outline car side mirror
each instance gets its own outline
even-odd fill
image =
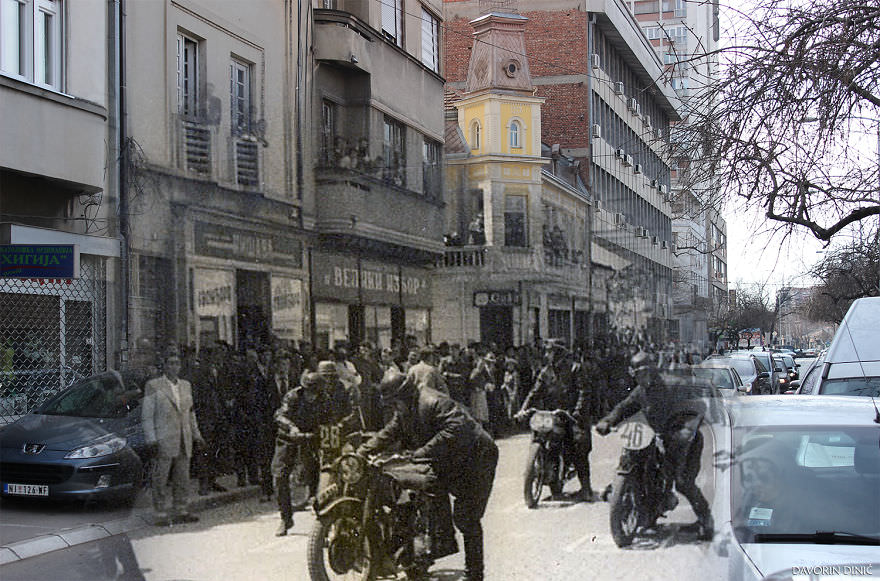
[[[800,380],[792,380],[789,384],[789,386],[791,390],[795,390],[799,388],[800,386]]]
[[[743,393],[747,393],[748,391],[748,387],[744,385],[741,385],[737,386],[737,391]]]
[[[770,374],[769,373],[765,371],[758,374],[758,379],[765,379],[769,378]]]
[[[775,372],[781,372],[783,371],[782,367],[776,367],[775,370]]]

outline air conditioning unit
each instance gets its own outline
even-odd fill
[[[650,182],[650,187],[655,188],[657,187],[658,183],[657,179],[651,179]]]
[[[668,249],[668,243],[666,240],[662,240],[660,244],[661,245],[661,249],[665,249],[664,250]]]
[[[597,212],[601,212],[603,208],[603,204],[600,200],[596,200],[594,201],[595,211]]]
[[[655,137],[658,139],[662,139],[663,137],[663,133],[662,128],[659,128],[659,127],[655,129]]]
[[[616,213],[614,216],[614,224],[616,225],[620,225],[625,224],[625,217],[623,213]]]
[[[616,82],[613,86],[613,90],[615,94],[619,95],[623,95],[624,91],[624,83],[622,82]]]
[[[624,158],[626,155],[625,150],[621,148],[620,148],[616,150],[615,154],[617,158]]]
[[[628,101],[628,109],[633,112],[636,112],[639,105],[638,104],[635,98],[630,98]]]
[[[643,125],[649,128],[650,130],[652,123],[651,118],[649,115],[645,115],[643,119]]]
[[[633,164],[633,156],[631,155],[626,155],[622,158],[622,162],[625,167],[631,167]]]
[[[641,105],[637,103],[636,105],[635,112],[637,116],[641,116],[642,112],[641,107]]]
[[[647,228],[643,227],[639,227],[636,232],[638,238],[647,238],[649,234]]]
[[[652,245],[656,246],[657,245],[659,244],[659,240],[657,236],[652,236],[651,239]]]
[[[659,186],[658,184],[658,191],[665,194],[667,192],[667,188],[666,187],[664,184],[660,184]]]
[[[640,164],[635,164],[634,167],[634,174],[642,174],[642,165]]]
[[[591,56],[591,65],[593,69],[599,69],[601,66],[601,62],[600,55],[596,53],[592,53]]]
[[[671,252],[675,253],[677,250],[677,245],[674,243],[670,243],[670,248]]]
[[[601,125],[595,123],[592,127],[592,137],[595,138],[601,138],[602,136]]]

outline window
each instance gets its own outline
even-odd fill
[[[429,12],[423,8],[422,13],[422,60],[423,64],[433,71],[439,74],[439,21]]]
[[[402,31],[402,0],[382,0],[381,4],[381,11],[382,33],[398,46],[403,46]]]
[[[325,99],[322,103],[322,116],[320,152],[320,161],[323,166],[331,166],[334,162],[334,155],[337,115],[337,105],[331,101]]]
[[[505,203],[504,224],[505,230],[504,234],[505,246],[516,247],[527,247],[526,224],[526,196],[516,195],[507,195],[505,198]]]
[[[686,0],[674,0],[674,13],[675,17],[685,17],[687,14]]]
[[[659,6],[657,0],[650,0],[646,1],[642,0],[643,1],[637,1],[634,6],[634,14],[639,14],[654,13],[659,11]]]
[[[38,85],[61,91],[62,71],[62,17],[61,0],[0,0],[0,71]]]
[[[441,146],[438,142],[425,138],[423,145],[423,193],[428,196],[433,197],[439,197],[441,193]]]
[[[653,40],[662,38],[661,28],[656,26],[646,27],[644,31],[647,38]]]
[[[231,129],[234,134],[250,134],[251,114],[251,68],[249,64],[233,59],[230,65],[230,93],[231,115]]]
[[[187,117],[196,117],[198,113],[198,41],[181,34],[177,34],[177,78],[178,114]]]
[[[384,118],[384,131],[383,150],[385,173],[385,179],[390,182],[401,187],[405,185],[405,170],[406,166],[405,151],[405,128],[403,124],[387,116]]]
[[[478,120],[474,120],[471,124],[470,137],[470,143],[471,149],[476,150],[480,149],[481,129],[480,123]]]
[[[521,124],[517,121],[511,121],[509,128],[509,142],[511,148],[521,148]]]

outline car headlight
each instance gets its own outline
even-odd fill
[[[356,455],[346,455],[339,460],[338,469],[338,473],[341,480],[347,484],[354,484],[362,479],[364,472],[364,460],[360,457]]]
[[[108,437],[104,437],[92,443],[74,450],[68,453],[64,458],[71,459],[85,459],[98,457],[108,455],[120,451],[125,447],[127,443],[125,439],[114,435]]]

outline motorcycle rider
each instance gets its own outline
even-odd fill
[[[450,397],[430,387],[418,388],[413,381],[402,374],[389,371],[383,379],[381,390],[385,401],[393,403],[395,410],[391,419],[382,430],[358,449],[359,454],[375,453],[384,449],[395,442],[411,452],[412,460],[429,460],[436,473],[439,490],[451,493],[455,500],[450,520],[448,501],[434,504],[440,532],[435,559],[457,551],[450,521],[462,532],[464,538],[466,581],[482,581],[484,572],[482,518],[491,492],[498,458],[498,449],[490,435]]]
[[[711,540],[713,533],[713,523],[709,505],[695,481],[700,469],[700,458],[703,446],[703,437],[699,430],[701,416],[689,413],[692,393],[680,385],[668,385],[662,378],[650,354],[640,350],[630,360],[630,371],[636,382],[636,386],[629,395],[596,424],[596,432],[604,436],[615,426],[641,410],[651,427],[659,436],[665,451],[663,463],[665,472],[674,478],[675,487],[690,503],[697,517],[697,521],[681,528],[682,532],[695,532],[700,540]],[[665,502],[665,499],[655,499],[655,502]]]
[[[545,364],[539,372],[534,385],[526,397],[516,418],[523,419],[526,410],[532,407],[544,410],[561,409],[571,413],[577,423],[569,426],[565,451],[565,461],[575,467],[581,487],[576,497],[587,502],[593,502],[594,498],[591,486],[589,455],[592,445],[589,427],[595,412],[591,392],[586,384],[583,370],[580,363],[573,359],[562,344],[552,341],[547,344],[545,352]]]
[[[334,389],[326,384],[320,374],[313,372],[306,372],[302,377],[301,385],[285,393],[280,407],[275,413],[275,421],[278,427],[274,456],[272,462],[272,469],[281,521],[275,536],[285,536],[294,523],[289,479],[291,471],[297,459],[297,452],[300,446],[304,446],[304,453],[299,455],[310,478],[309,492],[310,496],[315,496],[319,469],[317,442],[315,438],[304,439],[296,437],[303,433],[317,434],[321,425],[335,423],[352,413],[347,394]]]

